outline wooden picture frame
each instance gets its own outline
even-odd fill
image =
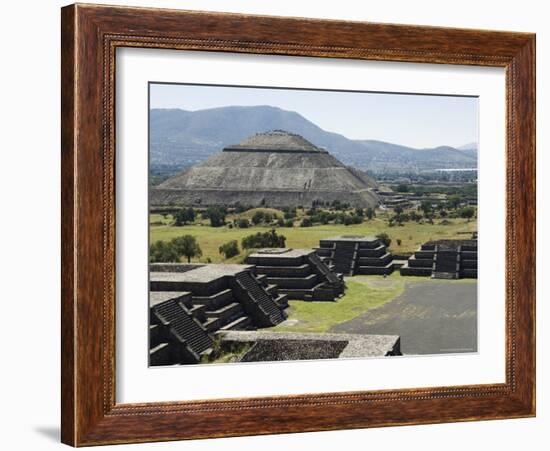
[[[401,425],[527,417],[535,415],[535,34],[260,16],[76,4],[62,8],[62,378],[62,442],[77,446],[328,430]],[[251,398],[133,404],[118,404],[115,398],[115,179],[114,172],[115,150],[115,51],[119,46],[301,56],[502,67],[506,69],[506,130],[506,382],[502,384],[409,389]]]

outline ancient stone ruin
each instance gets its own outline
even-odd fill
[[[286,316],[284,311],[288,304],[286,295],[277,293],[277,286],[268,284],[265,276],[255,274],[253,265],[213,265],[151,264],[150,281],[150,365],[163,365],[197,363],[212,350],[213,334],[218,331],[235,330],[246,330],[273,326],[285,320]]]
[[[477,278],[478,255],[477,252],[477,240],[439,240],[437,241],[430,241],[424,244],[409,258],[407,262],[400,270],[401,275],[428,276],[437,279]]]
[[[337,201],[359,208],[373,207],[379,204],[379,198],[375,191],[378,187],[375,181],[363,172],[346,166],[325,150],[317,147],[298,135],[279,130],[254,135],[237,144],[226,147],[220,152],[193,167],[189,168],[151,189],[150,195],[151,205],[192,205],[197,206],[220,205],[230,206],[238,204],[246,206],[296,207],[331,203]]]
[[[245,362],[255,362],[297,360],[310,360],[344,358],[359,358],[393,356],[402,355],[400,347],[400,337],[396,335],[371,335],[320,333],[284,333],[280,332],[272,333],[263,331],[259,332],[249,331],[229,331],[220,333],[226,346],[234,346],[240,344],[247,344],[247,351],[242,355],[237,357],[236,361]]]
[[[339,236],[320,240],[320,244],[316,251],[317,255],[335,272],[348,276],[359,275],[379,275],[390,274],[394,271],[393,257],[387,250],[385,246],[379,239],[372,237],[348,235],[346,236]]]
[[[266,276],[269,284],[277,285],[279,293],[287,295],[289,299],[309,301],[334,301],[344,293],[345,287],[341,277],[334,273],[316,254],[313,249],[300,249],[274,248],[261,250],[248,256],[245,262],[255,265],[255,270],[257,274]]]

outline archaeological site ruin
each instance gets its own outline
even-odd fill
[[[477,240],[438,240],[424,243],[408,260],[405,265],[400,268],[401,275],[422,276],[429,276],[436,279],[446,279],[477,278],[478,256]]]
[[[380,201],[376,191],[378,184],[364,172],[345,165],[324,149],[319,148],[299,135],[280,130],[255,134],[236,144],[225,147],[222,151],[172,177],[150,190],[151,205],[193,205],[197,206],[220,205],[230,206],[235,205],[284,207],[311,206],[317,203],[338,201],[358,208],[375,207]]]

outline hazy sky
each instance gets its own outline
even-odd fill
[[[417,148],[432,147],[443,145],[458,146],[478,141],[478,99],[474,97],[441,96],[427,95],[304,90],[163,84],[152,84],[150,94],[150,108],[179,108],[192,111],[234,105],[242,106],[269,105],[297,112],[326,131],[339,133],[351,139],[375,139]]]

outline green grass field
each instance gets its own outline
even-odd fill
[[[366,221],[361,224],[347,226],[340,224],[317,225],[312,227],[277,228],[278,233],[287,237],[286,246],[293,248],[311,248],[318,247],[320,239],[338,235],[366,235],[373,236],[382,232],[388,233],[392,240],[390,251],[396,254],[411,253],[417,249],[421,243],[431,240],[439,239],[470,238],[468,233],[476,230],[478,223],[474,220],[468,222],[464,219],[448,219],[449,224],[445,225],[440,224],[441,220],[437,219],[434,224],[419,224],[415,222],[408,222],[401,226],[389,227],[386,221],[381,216],[370,221]],[[205,222],[178,227],[170,225],[173,219],[169,216],[165,218],[159,214],[152,214],[150,218],[150,238],[152,243],[158,240],[169,240],[179,236],[188,234],[196,237],[202,250],[203,255],[198,261],[205,262],[209,260],[214,263],[230,263],[241,262],[245,256],[243,252],[238,256],[225,260],[218,250],[219,246],[231,240],[237,240],[240,246],[243,237],[260,231],[264,232],[273,228],[268,226],[256,226],[244,229],[224,227],[212,228]],[[397,245],[397,239],[401,239],[401,246]]]
[[[406,283],[413,283],[428,282],[432,279],[424,277],[402,276],[397,271],[386,278],[382,276],[362,276],[346,277],[346,283],[347,289],[345,295],[335,302],[319,302],[289,301],[290,306],[286,311],[290,319],[269,330],[276,332],[312,332],[317,333],[328,332],[332,327],[362,315],[393,300],[403,293]],[[444,282],[451,284],[476,283],[476,279],[462,279]]]

